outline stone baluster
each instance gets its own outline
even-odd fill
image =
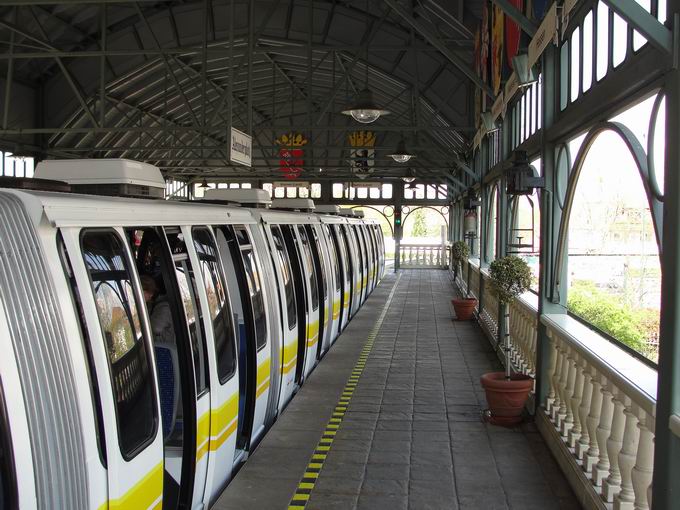
[[[587,425],[590,441],[589,447],[583,460],[583,468],[586,473],[591,474],[593,469],[599,458],[599,453],[600,447],[597,436],[597,429],[600,421],[600,417],[603,399],[603,395],[601,391],[601,383],[600,378],[596,373],[592,373],[592,382],[591,405],[589,414],[587,418]]]
[[[571,348],[568,344],[563,344],[562,361],[558,386],[560,398],[560,406],[556,412],[555,423],[558,430],[561,430],[562,423],[567,415],[567,410],[568,398],[566,390],[568,382],[569,366],[569,357]]]
[[[614,510],[632,510],[635,500],[635,494],[632,482],[632,471],[635,465],[639,441],[638,417],[631,407],[631,402],[629,398],[624,398],[625,410],[624,409],[625,421],[624,432],[622,446],[618,456],[618,463],[621,476],[620,490],[614,498]]]
[[[555,338],[555,334],[550,330],[548,330],[548,335],[550,354],[548,361],[548,393],[545,398],[545,411],[547,415],[550,415],[550,411],[555,403],[555,373],[557,370],[557,341]]]
[[[583,399],[584,379],[583,371],[581,365],[581,357],[577,352],[574,358],[575,380],[573,394],[571,402],[571,406],[573,411],[573,427],[568,431],[567,442],[570,447],[574,448],[582,433],[583,423],[581,419],[581,403]]]
[[[605,377],[601,375],[602,383],[601,391],[603,396],[599,424],[596,433],[599,450],[599,459],[592,472],[591,478],[595,486],[600,487],[604,478],[608,476],[610,465],[607,447],[607,441],[610,435],[613,416],[614,406],[611,392]]]
[[[603,489],[602,493],[604,500],[611,503],[620,490],[621,480],[621,475],[619,461],[619,454],[622,448],[623,443],[624,429],[626,420],[625,413],[625,401],[627,398],[616,388],[612,388],[614,410],[610,436],[607,441],[607,448],[610,465],[610,469],[608,477],[603,482]]]
[[[567,377],[565,389],[565,401],[566,413],[564,419],[561,424],[561,435],[564,441],[568,441],[568,435],[574,424],[574,417],[577,408],[574,405],[574,394],[576,374],[577,370],[576,363],[576,354],[574,349],[569,350],[567,362]]]
[[[638,415],[639,441],[635,465],[632,471],[632,483],[635,495],[634,510],[648,510],[650,506],[648,494],[650,485],[652,484],[654,456],[654,419],[640,408],[636,409]]]
[[[578,412],[581,424],[581,434],[575,446],[576,458],[583,461],[590,446],[590,433],[588,425],[588,419],[591,406],[591,401],[593,393],[593,377],[590,367],[585,359],[581,359],[581,371],[583,375],[583,395]]]

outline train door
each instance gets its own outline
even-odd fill
[[[361,290],[360,286],[361,282],[361,260],[355,237],[350,233],[351,225],[345,224],[339,227],[350,257],[352,272],[351,299],[350,319],[358,311],[361,305]]]
[[[374,230],[378,245],[379,269],[378,268],[377,283],[382,279],[384,275],[385,265],[385,250],[384,239],[381,226],[379,225],[374,225]]]
[[[270,352],[267,340],[267,322],[263,288],[257,255],[247,228],[242,225],[220,227],[217,232],[218,247],[232,256],[222,258],[228,287],[238,291],[238,298],[231,301],[238,333],[238,375],[239,380],[238,421],[236,442],[235,463],[245,460],[248,452],[261,436],[264,430],[270,379]]]
[[[368,283],[369,287],[369,292],[372,292],[375,286],[375,280],[377,264],[377,253],[374,236],[370,225],[362,225],[362,230],[366,239],[368,246],[369,244],[371,257],[370,258],[370,266]]]
[[[359,299],[358,308],[362,306],[365,299],[365,284],[367,276],[366,265],[367,254],[364,246],[361,240],[358,230],[358,224],[352,224],[348,226],[357,249],[358,257],[358,263],[360,267],[360,275],[358,283],[358,289]]]
[[[210,428],[211,392],[209,377],[209,366],[207,350],[208,332],[206,327],[210,312],[201,305],[200,291],[203,290],[199,282],[202,278],[196,268],[197,261],[191,257],[188,243],[191,236],[189,227],[164,227],[165,236],[171,252],[177,288],[189,333],[190,350],[193,363],[195,412],[190,416],[185,415],[181,416],[180,427],[184,426],[187,419],[193,419],[195,432],[193,441],[184,447],[195,449],[194,472],[194,486],[192,492],[192,508],[203,502],[208,465],[208,455]],[[177,456],[166,457],[166,471],[173,471],[179,463],[177,459],[182,455],[178,452]],[[186,485],[190,482],[187,478]],[[184,465],[180,467],[187,469]]]
[[[204,338],[204,325],[195,323],[199,318],[197,289],[193,269],[180,227],[157,229],[150,227],[126,228],[126,233],[139,273],[150,322],[158,378],[164,455],[164,508],[186,507],[202,501],[206,462],[202,463],[206,418],[201,418],[201,407],[209,406],[209,400],[198,400],[202,395],[197,389],[203,380],[203,393],[207,387],[207,362]]]
[[[327,339],[332,322],[329,311],[330,307],[330,300],[329,285],[332,285],[332,281],[327,281],[327,268],[329,267],[325,255],[321,246],[316,225],[312,225],[308,224],[303,227],[311,250],[319,297],[319,314],[317,338],[317,347],[316,356],[319,360],[330,345]]]
[[[303,256],[297,240],[297,235],[293,225],[280,225],[286,249],[290,257],[295,286],[298,331],[297,354],[295,377],[295,381],[298,386],[303,382],[306,371],[305,371],[307,356],[307,341],[309,330],[309,321],[312,313],[310,296],[311,292],[309,282],[303,261]]]
[[[329,266],[332,270],[329,274],[332,278],[332,283],[330,295],[331,325],[329,339],[332,344],[340,333],[342,297],[342,276],[337,253],[329,225],[320,223],[319,227],[322,233],[321,237],[330,262]]]
[[[338,263],[341,275],[341,281],[339,321],[339,333],[345,328],[349,320],[352,291],[352,262],[349,256],[347,246],[340,232],[340,225],[329,225],[332,244],[335,248],[335,251],[338,256]]]
[[[210,396],[210,415],[199,418],[196,461],[197,466],[202,466],[203,459],[207,460],[205,499],[208,503],[214,500],[222,486],[227,482],[231,474],[236,444],[236,431],[238,419],[238,402],[239,390],[237,369],[236,338],[230,298],[223,273],[223,265],[212,230],[206,226],[192,228],[193,245],[196,255],[196,264],[200,269],[204,293],[201,298],[207,309],[208,348],[209,358],[214,361],[209,364]]]
[[[295,287],[292,268],[289,255],[280,226],[272,225],[267,229],[270,235],[270,244],[278,285],[281,307],[281,318],[283,338],[283,347],[281,355],[281,388],[279,399],[278,409],[283,409],[292,396],[296,388],[295,379],[295,369],[297,360],[298,318]]]
[[[103,453],[107,469],[108,491],[108,506],[124,508],[160,508],[163,502],[164,490],[163,434],[157,392],[158,380],[154,369],[150,329],[144,309],[142,292],[129,251],[126,247],[124,232],[119,229],[83,229],[62,229],[63,239],[72,264],[74,285],[79,291],[78,299],[81,305],[92,355],[93,377],[99,390],[105,449]]]
[[[319,333],[321,313],[321,296],[316,267],[313,258],[311,246],[311,241],[305,229],[304,225],[297,225],[297,233],[304,272],[307,277],[311,308],[307,325],[307,337],[305,363],[305,377],[309,374],[316,364],[319,338]]]

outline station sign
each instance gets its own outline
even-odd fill
[[[290,187],[303,188],[309,188],[311,184],[307,181],[296,181],[292,180],[290,181],[281,181],[273,183],[273,188],[286,188]]]
[[[230,161],[233,163],[241,164],[248,167],[252,167],[252,137],[243,132],[232,127],[231,129],[230,146]]]

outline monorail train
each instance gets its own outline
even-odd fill
[[[213,190],[202,203],[102,196],[112,190],[154,195],[165,184],[157,168],[123,160],[41,162],[35,176],[71,183],[73,191],[53,191],[1,188],[0,193],[0,502],[1,508],[86,509],[208,508],[380,281],[385,266],[384,239],[377,223],[346,215],[313,213],[311,200],[278,206],[308,209],[301,212],[262,207],[261,191],[250,190],[239,207],[219,202],[232,192]]]

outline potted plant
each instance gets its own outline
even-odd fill
[[[452,304],[454,308],[457,320],[470,320],[477,305],[477,299],[469,297],[469,282],[468,287],[467,296],[459,299],[452,299]],[[454,242],[452,249],[452,258],[454,266],[454,281],[456,280],[459,268],[463,263],[469,263],[468,261],[470,250],[466,242],[461,240]]]
[[[503,346],[505,354],[505,371],[482,374],[481,383],[485,390],[489,408],[486,414],[491,423],[499,425],[512,426],[521,422],[523,409],[529,394],[533,386],[533,378],[520,373],[512,373],[510,357],[510,347],[509,316],[508,305],[518,296],[527,290],[531,283],[531,271],[526,262],[517,256],[506,256],[491,263],[489,268],[491,287],[492,292],[496,294],[501,305],[501,315],[504,321],[503,336]]]

